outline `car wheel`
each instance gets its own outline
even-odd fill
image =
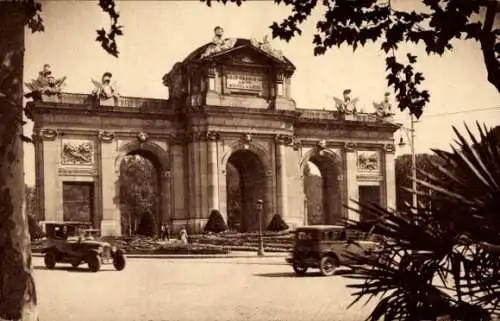
[[[44,259],[45,266],[49,269],[53,269],[54,268],[56,264],[57,258],[55,251],[51,250],[45,254]]]
[[[114,256],[113,261],[113,265],[117,271],[120,271],[124,269],[126,264],[126,262],[125,257],[123,253],[118,253]]]
[[[338,265],[338,261],[335,257],[329,256],[325,256],[321,258],[320,266],[321,274],[325,276],[330,276],[334,274],[339,264]]]
[[[301,264],[297,262],[294,262],[293,265],[293,269],[296,274],[300,275],[304,275],[306,272],[308,268],[308,267]]]
[[[88,255],[87,260],[88,267],[90,271],[95,272],[99,271],[99,270],[101,266],[101,262],[99,254],[95,253],[92,253]]]

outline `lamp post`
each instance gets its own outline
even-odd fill
[[[258,212],[259,226],[259,241],[258,256],[264,256],[265,252],[264,251],[264,247],[262,231],[262,220],[263,204],[263,200],[258,198],[256,206]]]
[[[415,127],[414,125],[416,122],[414,118],[414,115],[410,115],[410,128],[401,127],[407,136],[408,140],[410,144],[411,154],[411,162],[412,184],[412,203],[413,211],[416,211],[417,207],[417,194],[416,171],[416,165],[415,142]],[[403,147],[406,145],[401,136],[398,146]]]

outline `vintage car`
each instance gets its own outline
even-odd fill
[[[112,263],[115,269],[119,271],[124,270],[126,262],[124,251],[115,247],[106,242],[99,240],[99,230],[91,228],[91,224],[76,222],[57,222],[55,223],[45,223],[44,228],[46,236],[46,245],[43,250],[45,266],[49,269],[53,269],[57,263],[69,263],[75,268],[83,263],[87,263],[89,270],[93,272],[99,271],[102,264]]]
[[[374,253],[378,244],[372,241],[362,240],[360,236],[353,231],[339,225],[315,225],[313,226],[306,226],[297,228],[295,232],[295,239],[292,257],[286,259],[288,263],[292,265],[295,272],[300,275],[304,275],[309,268],[319,268],[322,275],[327,276],[333,275],[339,266],[351,263],[346,256],[346,252],[367,254]]]

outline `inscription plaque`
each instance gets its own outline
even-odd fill
[[[263,76],[255,74],[244,74],[227,74],[226,79],[226,87],[229,89],[247,91],[259,92],[263,90]]]

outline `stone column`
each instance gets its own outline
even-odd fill
[[[115,168],[115,162],[118,155],[117,154],[116,141],[114,141],[114,133],[105,131],[99,132],[101,165],[99,179],[101,185],[102,197],[102,209],[101,234],[104,236],[111,236],[121,235],[121,218],[119,205],[120,203],[117,192],[119,189],[119,168],[120,164],[117,164],[118,168]]]
[[[352,201],[359,201],[359,189],[357,181],[357,168],[356,145],[353,143],[345,143],[346,167],[346,174],[345,172],[347,187],[347,203],[349,208],[347,212],[349,219],[359,220],[360,216],[358,212],[354,209],[359,209],[359,205]]]
[[[209,153],[208,162],[208,184],[209,206],[209,211],[213,209],[220,210],[219,205],[219,199],[218,166],[217,143],[220,134],[213,132],[207,132],[208,155]]]
[[[285,158],[286,154],[286,146],[290,143],[291,139],[287,136],[283,135],[278,135],[276,141],[277,147],[276,151],[277,151],[276,156],[278,163],[278,185],[277,183],[278,191],[278,210],[283,219],[291,214],[288,211],[288,196],[287,173],[287,163]]]
[[[385,173],[386,195],[386,199],[387,209],[396,209],[396,190],[395,167],[395,148],[394,144],[388,144],[384,146],[385,154]]]

